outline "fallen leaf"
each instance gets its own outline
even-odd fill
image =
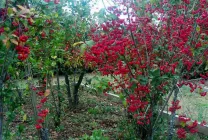
[[[46,97],[50,94],[50,90],[48,89],[47,89],[44,94],[45,98]]]
[[[83,44],[85,42],[79,41],[81,42],[77,42],[73,44],[73,47],[75,47],[75,46]]]
[[[27,115],[25,113],[23,116],[23,122],[27,120]]]
[[[17,40],[13,39],[10,39],[10,40],[13,44],[18,45],[18,44]]]
[[[24,6],[18,5],[16,6],[22,10],[27,8],[22,7]]]

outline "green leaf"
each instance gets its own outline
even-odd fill
[[[9,31],[11,29],[9,27],[5,27],[4,29],[5,31]]]
[[[150,75],[151,79],[152,78],[161,76],[160,75],[160,69],[153,69],[155,70],[150,70],[149,74],[150,72]]]
[[[51,58],[56,59],[58,57],[56,56],[51,56]]]
[[[54,15],[56,19],[59,15],[57,14],[59,13],[56,13]]]
[[[4,58],[1,58],[0,60],[0,64],[3,64],[4,60]]]
[[[56,62],[52,62],[51,65],[51,66],[55,67],[56,66]]]
[[[6,0],[1,0],[0,4],[0,8],[5,8],[5,6]]]
[[[205,71],[207,71],[208,69],[208,60],[206,63]]]
[[[122,101],[122,102],[125,108],[126,106],[127,108],[127,101],[126,100]]]
[[[166,75],[164,75],[160,78],[163,79],[165,79],[170,78]]]
[[[86,50],[87,46],[86,44],[82,44],[80,47],[80,53],[83,54],[84,54],[85,50]]]
[[[146,77],[142,75],[138,76],[138,78],[140,82],[140,84],[145,85],[148,83],[148,77]]]
[[[150,0],[151,5],[152,4],[155,4],[156,2],[156,0]]]
[[[125,99],[125,96],[121,93],[120,92],[119,97],[122,101],[123,100]]]
[[[0,40],[4,40],[6,37],[3,33],[0,37]]]
[[[21,125],[18,125],[18,129],[19,133],[22,133],[24,130],[25,126],[23,124],[19,124]]]
[[[27,120],[27,115],[25,113],[23,116],[23,122]]]
[[[200,26],[197,25],[196,30],[198,34],[200,31]]]
[[[93,40],[90,40],[85,42],[87,45],[87,46],[92,47],[94,45],[94,41]]]
[[[12,8],[8,8],[7,10],[8,14],[9,15],[13,14],[13,9]]]
[[[186,124],[185,122],[181,122],[180,124],[183,128],[184,126],[185,128]]]

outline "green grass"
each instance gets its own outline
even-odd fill
[[[179,90],[181,91],[178,96],[179,101],[180,99],[180,104],[178,104],[182,106],[183,107],[176,112],[179,114],[184,114],[188,116],[186,117],[190,117],[193,120],[203,121],[203,120],[207,121],[208,119],[208,96],[203,97],[198,93],[200,92],[196,91],[192,93],[190,92],[190,88],[186,86],[184,86]],[[168,104],[171,105],[171,103]]]

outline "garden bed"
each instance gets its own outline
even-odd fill
[[[62,110],[63,108],[63,113],[61,119],[61,124],[59,128],[54,128],[53,123],[52,117],[54,113],[54,110],[50,110],[49,117],[48,115],[49,123],[48,125],[49,129],[50,138],[54,140],[67,140],[70,138],[79,138],[86,134],[91,135],[94,130],[102,130],[105,136],[107,136],[111,139],[115,139],[116,135],[119,133],[117,127],[118,129],[118,124],[120,120],[124,117],[124,111],[120,103],[119,99],[107,96],[93,92],[89,92],[86,90],[81,89],[79,93],[80,93],[80,103],[77,108],[71,109],[68,108],[68,104],[67,100],[63,101]],[[26,129],[22,133],[24,134],[20,137],[23,139],[27,139],[34,140],[38,139],[35,128],[33,121],[32,117],[33,115],[32,107],[30,103],[29,98],[27,98],[26,104],[23,105],[23,112],[18,112],[18,110],[14,111],[18,114],[15,120],[10,124],[10,128],[15,132],[17,128],[16,126],[21,125]],[[22,113],[27,114],[27,118],[23,123],[22,118]],[[53,104],[51,96],[47,104]],[[64,94],[65,98],[67,96]]]
[[[53,120],[52,116],[54,116],[55,110],[51,109],[48,118],[50,120],[48,126],[49,130],[50,138],[54,140],[59,139],[63,140],[74,139],[80,139],[84,135],[91,135],[94,130],[102,130],[105,136],[109,137],[111,139],[120,139],[124,138],[123,134],[126,130],[120,126],[122,121],[125,117],[124,110],[123,106],[119,98],[109,95],[105,95],[94,90],[92,90],[85,86],[82,86],[79,93],[80,95],[80,103],[77,108],[73,109],[69,109],[68,106],[67,97],[64,85],[64,78],[60,76],[60,82],[62,86],[63,91],[62,91],[64,99],[62,106],[63,113],[61,119],[61,124],[59,128],[54,128]],[[19,113],[16,109],[17,116],[14,122],[10,123],[10,127],[14,132],[18,130],[18,125],[22,126],[25,128],[21,137],[23,139],[27,139],[34,140],[38,139],[35,128],[34,124],[34,120],[32,118],[33,114],[32,107],[30,103],[30,98],[28,93],[28,97],[26,103],[22,106],[23,111]],[[192,107],[191,115],[195,111],[196,116],[190,116],[196,119],[200,119],[197,115],[200,115],[200,110],[196,108],[201,106],[198,106],[203,103],[207,105],[207,95],[204,99],[199,97],[201,96],[195,93],[190,93],[188,88],[184,87],[181,89],[182,95],[178,95],[181,99],[181,103],[183,106],[187,106],[187,108],[182,108],[179,112],[185,112],[189,117],[189,115],[186,109]],[[54,108],[51,95],[50,94],[49,100],[46,106],[50,108]],[[207,109],[205,109],[201,114],[203,119],[206,119],[207,117],[206,113]],[[204,135],[199,134],[194,136],[195,138],[203,140]],[[167,136],[163,135],[164,133],[159,131],[160,136],[161,140]],[[22,120],[23,114],[26,114],[27,118],[24,122]],[[85,77],[91,78],[94,76],[92,75],[88,75]],[[86,81],[84,78],[83,85],[84,85]],[[56,84],[56,80],[54,80],[53,84]],[[92,81],[92,82],[96,83],[96,81]],[[193,104],[194,101],[197,104]],[[190,137],[193,137],[191,134]],[[167,117],[163,118],[166,119]]]

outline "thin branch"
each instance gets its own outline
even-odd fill
[[[174,110],[171,114],[170,127],[169,125],[168,136],[168,140],[172,140],[173,134],[173,130],[175,122],[175,120],[176,110]],[[179,87],[175,86],[177,88],[174,88],[174,95],[173,102],[176,102],[178,93],[179,93]]]
[[[193,6],[188,12],[189,13],[193,11],[195,7],[196,3],[198,0],[195,0]]]
[[[168,96],[165,103],[162,108],[159,114],[156,119],[154,124],[153,125],[153,129],[154,129],[156,125],[158,120],[161,116],[166,106],[167,105],[170,98],[176,88],[175,83],[174,81],[174,86],[172,88],[171,92],[169,92]]]

